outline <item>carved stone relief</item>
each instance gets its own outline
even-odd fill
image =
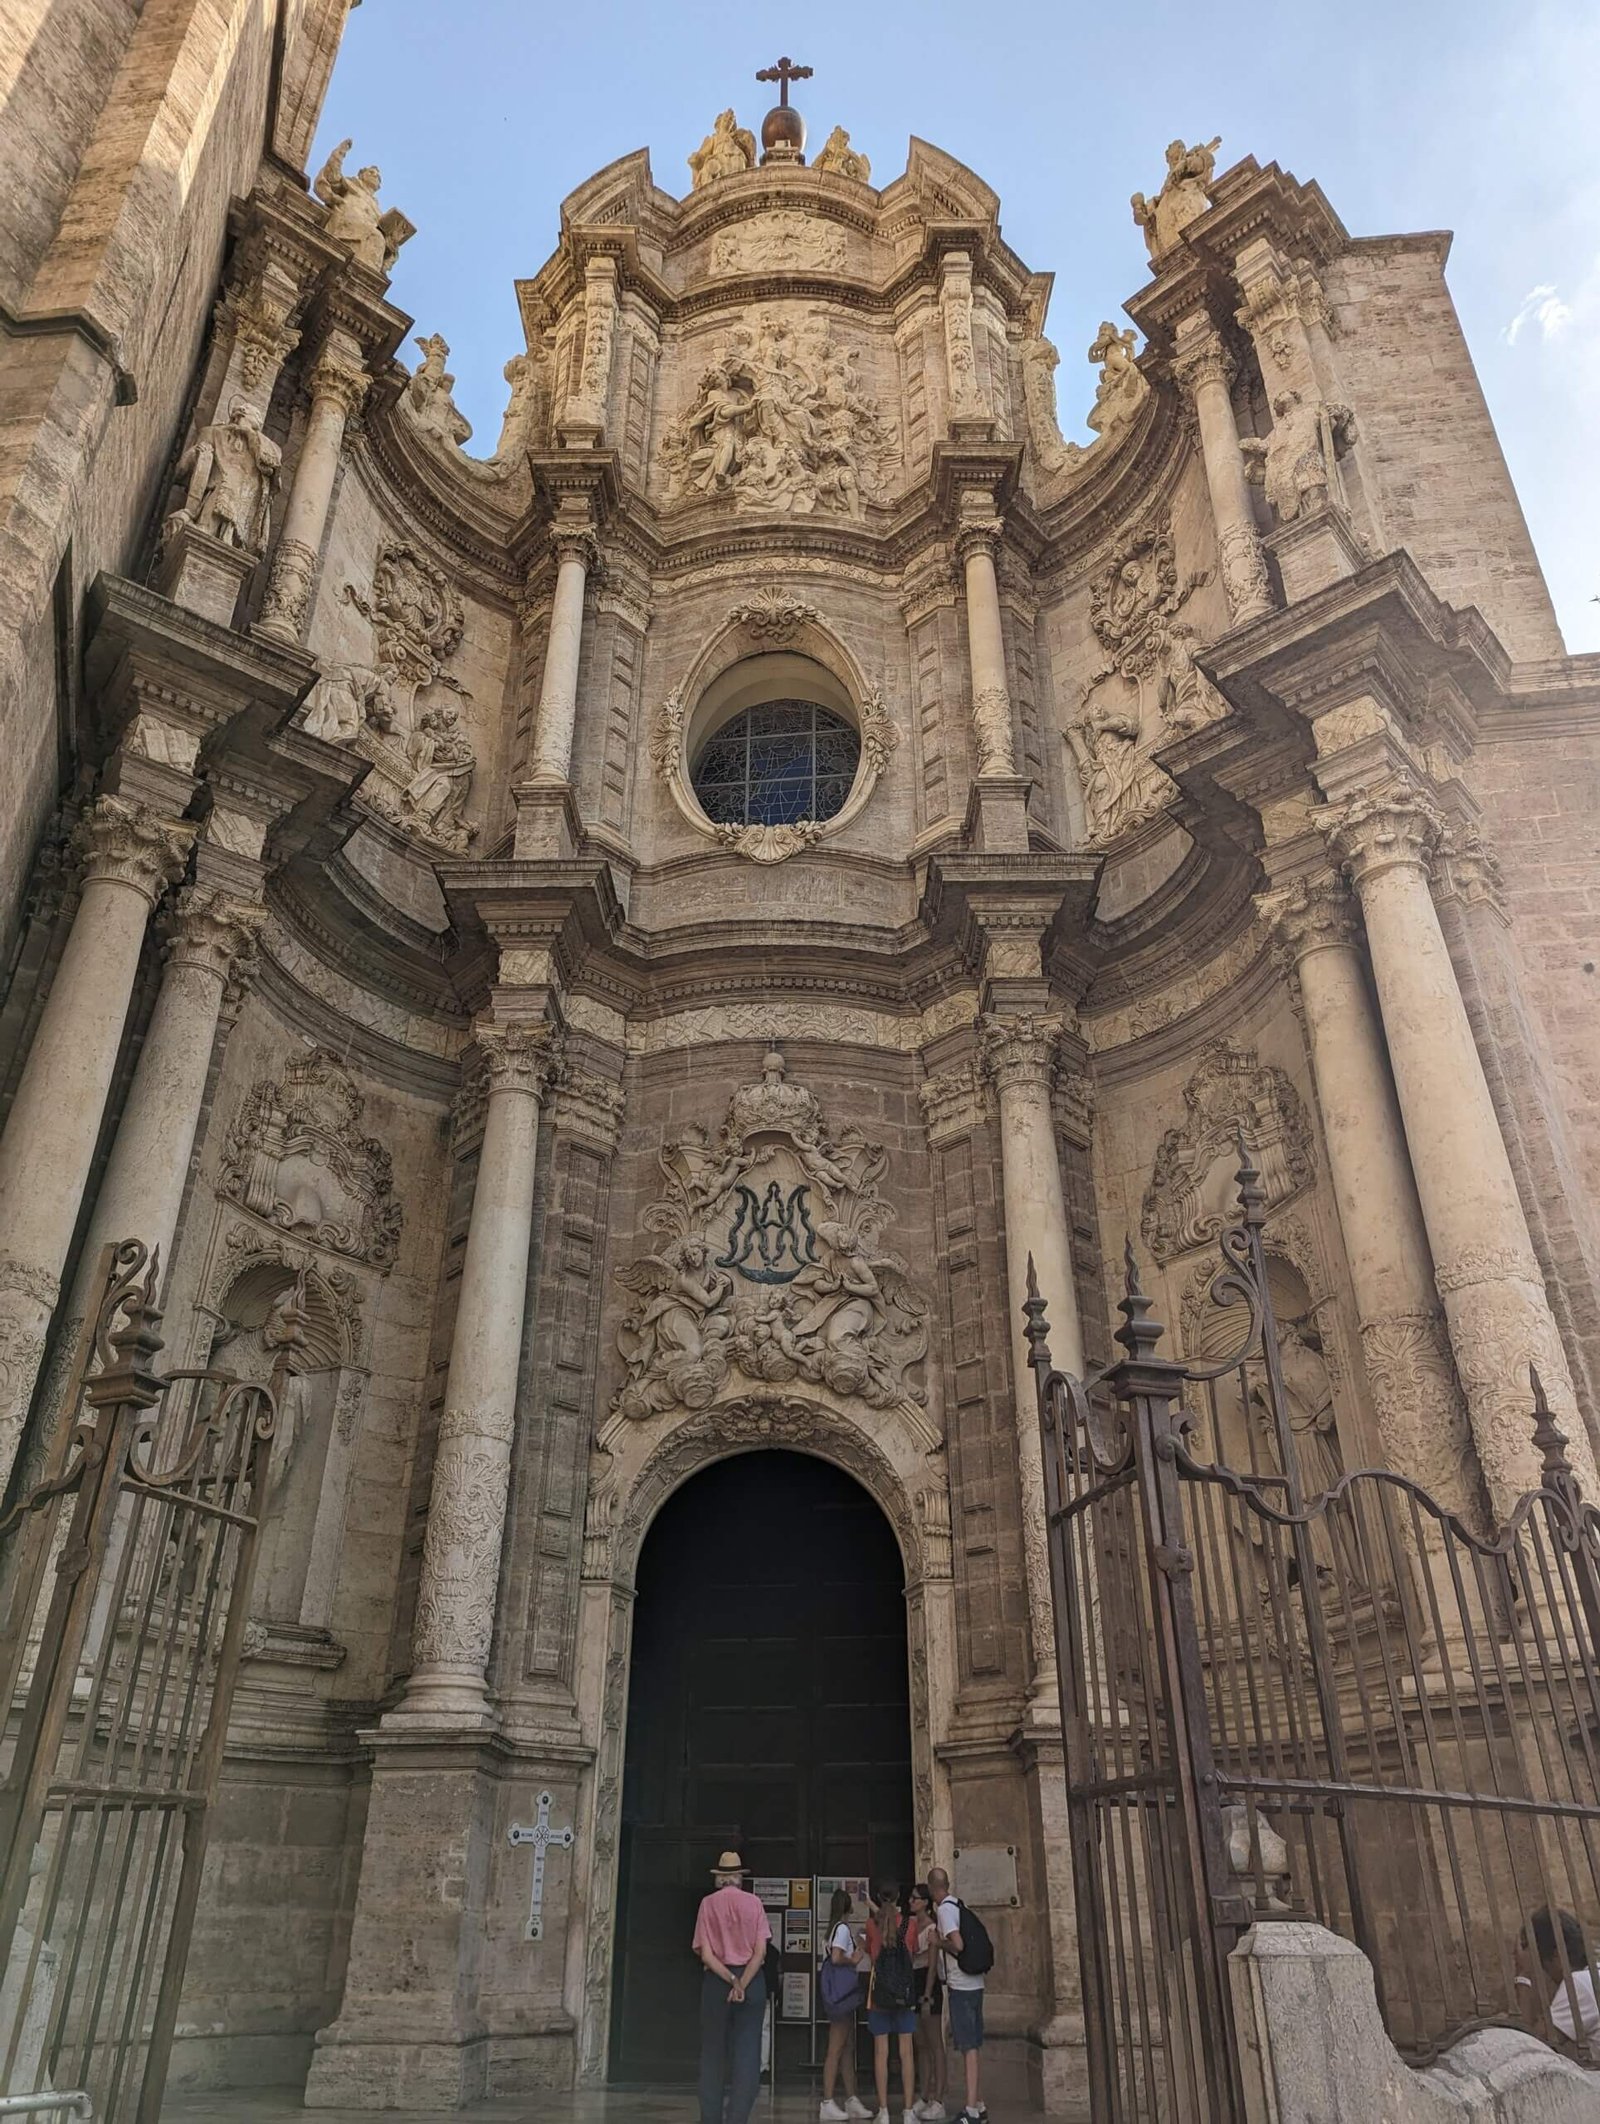
[[[843,228],[814,214],[776,208],[718,234],[712,244],[710,274],[716,278],[745,273],[839,274],[847,267],[847,242]]]
[[[801,338],[788,323],[767,315],[756,326],[735,327],[724,355],[703,373],[694,401],[668,432],[660,448],[672,500],[731,499],[738,509],[793,514],[827,513],[860,516],[866,500],[877,498],[895,443],[875,401],[862,389],[857,354],[843,351],[822,332]]]
[[[359,1133],[365,1102],[346,1069],[332,1052],[321,1048],[291,1058],[280,1076],[258,1079],[229,1126],[216,1192],[283,1231],[296,1233],[318,1249],[359,1259],[386,1272],[396,1260],[403,1215],[394,1195],[390,1154],[377,1139]]]
[[[312,690],[304,717],[309,734],[351,747],[375,763],[361,790],[362,801],[399,827],[454,854],[465,853],[479,830],[463,813],[476,765],[476,753],[462,726],[454,696],[470,697],[444,666],[462,641],[463,615],[460,600],[441,570],[409,544],[385,546],[375,568],[370,596],[346,583],[342,598],[370,622],[376,647],[373,664],[331,666]]]
[[[926,1400],[918,1377],[927,1346],[926,1301],[899,1258],[880,1249],[879,1234],[893,1213],[878,1191],[889,1155],[852,1128],[830,1140],[815,1096],[787,1079],[783,1058],[768,1053],[760,1081],[736,1090],[715,1143],[693,1129],[659,1152],[666,1193],[641,1219],[666,1242],[618,1270],[618,1279],[639,1301],[618,1330],[617,1343],[628,1373],[612,1404],[616,1414],[641,1419],[676,1408],[701,1411],[716,1403],[721,1426],[743,1383],[771,1386],[800,1380],[879,1407]]]
[[[1286,1074],[1274,1065],[1262,1065],[1256,1052],[1223,1039],[1207,1049],[1184,1091],[1185,1119],[1162,1137],[1144,1199],[1141,1230],[1155,1260],[1163,1262],[1215,1239],[1231,1213],[1241,1131],[1260,1176],[1269,1212],[1297,1197],[1315,1176],[1311,1134],[1303,1104]]]

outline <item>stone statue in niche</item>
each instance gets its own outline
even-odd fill
[[[356,1258],[387,1272],[397,1255],[403,1215],[394,1195],[390,1154],[377,1139],[359,1133],[366,1103],[345,1066],[329,1050],[317,1048],[290,1058],[280,1076],[258,1079],[236,1113],[228,1133],[216,1185],[218,1195],[253,1213],[275,1229],[292,1233],[326,1251]]]
[[[872,168],[868,157],[852,148],[848,131],[841,126],[834,126],[812,166],[869,184]]]
[[[1086,420],[1089,428],[1108,444],[1137,417],[1149,393],[1149,384],[1135,361],[1135,336],[1131,327],[1119,332],[1111,321],[1104,321],[1088,352],[1088,358],[1101,366],[1094,404]]]
[[[788,1080],[782,1055],[767,1054],[760,1082],[736,1090],[715,1143],[693,1128],[658,1154],[667,1193],[641,1220],[668,1243],[617,1270],[618,1279],[640,1302],[617,1331],[627,1375],[611,1406],[619,1416],[641,1419],[675,1408],[704,1410],[751,1383],[804,1382],[881,1407],[926,1400],[915,1375],[927,1351],[926,1302],[899,1259],[881,1248],[879,1234],[893,1213],[878,1192],[888,1153],[852,1129],[830,1140],[813,1094]]]
[[[1210,207],[1216,152],[1221,145],[1220,136],[1203,145],[1187,146],[1180,140],[1171,141],[1166,150],[1167,171],[1160,191],[1153,201],[1136,192],[1130,201],[1134,220],[1143,229],[1151,262],[1158,265],[1173,248],[1186,228]]]
[[[1280,525],[1323,507],[1336,480],[1338,459],[1349,451],[1355,440],[1354,415],[1349,407],[1321,401],[1307,401],[1297,389],[1288,386],[1272,398],[1274,425],[1270,437],[1242,439],[1247,475],[1262,487]]]
[[[756,143],[753,133],[738,125],[735,113],[730,107],[718,114],[711,132],[687,158],[692,177],[692,189],[698,191],[721,178],[739,174],[753,167],[756,161]]]
[[[404,390],[402,401],[416,426],[425,434],[449,448],[461,447],[471,438],[472,428],[453,403],[454,377],[445,370],[450,348],[441,335],[434,333],[415,340],[424,357]]]
[[[894,442],[874,402],[861,386],[858,353],[841,350],[824,334],[799,338],[787,323],[767,315],[758,326],[736,327],[723,358],[703,373],[696,398],[664,439],[661,455],[668,474],[670,499],[729,498],[741,509],[796,514],[823,512],[860,516],[865,496],[875,496]]]
[[[420,713],[406,753],[415,773],[400,795],[402,813],[431,839],[463,853],[477,834],[477,827],[462,816],[462,808],[476,764],[476,754],[461,728],[459,714],[451,700]]]
[[[342,164],[353,143],[348,138],[333,149],[313,184],[314,195],[328,207],[327,236],[345,245],[356,262],[385,277],[390,273],[400,248],[415,232],[415,226],[397,209],[382,209],[377,196],[383,179],[375,166],[364,166],[353,179],[345,175]]]
[[[1281,1207],[1309,1186],[1315,1171],[1309,1124],[1300,1097],[1283,1069],[1261,1063],[1257,1053],[1224,1039],[1207,1048],[1184,1090],[1185,1118],[1162,1137],[1144,1199],[1141,1228],[1146,1245],[1159,1263],[1213,1241],[1233,1213],[1239,1136],[1243,1133],[1270,1211]]]
[[[281,466],[281,451],[262,432],[261,412],[246,399],[234,400],[226,421],[207,424],[180,460],[176,477],[187,482],[182,508],[171,522],[191,521],[202,532],[226,544],[258,554],[264,547],[273,493]]]
[[[1276,1338],[1283,1393],[1282,1414],[1292,1442],[1302,1498],[1308,1502],[1334,1489],[1346,1472],[1339,1442],[1332,1384],[1320,1334],[1312,1318],[1281,1320]],[[1366,1578],[1358,1538],[1348,1507],[1343,1501],[1309,1519],[1308,1531],[1317,1574],[1325,1581],[1333,1579],[1336,1563],[1345,1581],[1361,1586]],[[1269,1388],[1263,1376],[1250,1389],[1251,1413],[1275,1463],[1280,1457]]]

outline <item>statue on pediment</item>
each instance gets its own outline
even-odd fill
[[[415,226],[397,209],[382,209],[377,197],[383,179],[376,166],[364,166],[353,179],[344,174],[344,159],[354,142],[347,138],[332,151],[313,183],[314,195],[330,209],[325,231],[330,238],[344,245],[356,262],[385,277],[391,272],[400,247],[415,233]]]
[[[865,183],[870,183],[871,167],[869,158],[851,147],[849,132],[841,126],[835,125],[814,161],[813,167],[831,172]]]
[[[1220,135],[1207,143],[1189,147],[1181,140],[1172,141],[1166,149],[1166,175],[1156,199],[1148,201],[1143,193],[1135,193],[1130,201],[1134,219],[1144,232],[1152,264],[1160,264],[1178,241],[1186,227],[1210,207],[1216,152],[1220,145]]]
[[[413,421],[423,433],[452,450],[467,443],[473,432],[470,424],[455,406],[452,395],[455,378],[445,370],[450,348],[442,336],[436,333],[420,337],[415,342],[424,356],[404,392],[402,401]]]
[[[1090,361],[1100,365],[1095,401],[1087,417],[1087,424],[1104,442],[1109,442],[1136,418],[1149,393],[1149,385],[1135,359],[1135,333],[1130,327],[1119,332],[1111,321],[1104,321],[1087,354]]]
[[[711,132],[687,159],[692,175],[692,189],[697,191],[722,178],[739,174],[755,166],[756,144],[753,133],[739,126],[733,109],[729,108],[718,114]]]

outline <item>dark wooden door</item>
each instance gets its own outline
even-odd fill
[[[750,1875],[807,1876],[820,1872],[909,1878],[913,1838],[903,1570],[895,1540],[877,1504],[847,1475],[807,1455],[773,1451],[741,1455],[706,1470],[667,1502],[647,1538],[638,1574],[626,1757],[611,2065],[614,2080],[685,2081],[697,2072],[699,1966],[690,1953],[695,1912],[721,1848],[736,1846]],[[804,2027],[780,2023],[779,2076],[801,2065],[809,2045]]]

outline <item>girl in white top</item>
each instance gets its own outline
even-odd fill
[[[835,2017],[830,2015],[828,2041],[823,2070],[823,2098],[818,2115],[822,2124],[846,2124],[846,2120],[870,2118],[872,2112],[858,2099],[855,2053],[855,2007]],[[826,1957],[836,1965],[867,1969],[867,1954],[847,1922],[854,1906],[849,1891],[841,1886],[834,1890],[829,1912]],[[835,2085],[841,2077],[847,2098],[842,2106],[835,2098]]]

